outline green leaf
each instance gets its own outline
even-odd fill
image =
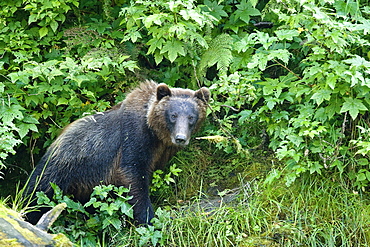
[[[54,20],[51,20],[50,25],[50,26],[54,33],[57,31],[58,26],[58,22]]]
[[[313,162],[310,166],[310,174],[314,174],[312,173],[316,172],[318,173],[321,174],[321,169],[324,167],[318,163],[320,162]]]
[[[22,82],[26,84],[28,84],[30,80],[29,81],[29,76],[32,74],[28,73],[27,73],[20,71],[21,72],[16,72],[8,74],[8,75],[11,79],[12,84],[13,83],[16,83],[18,81]]]
[[[103,228],[104,230],[107,226],[111,225],[114,226],[118,231],[121,228],[122,224],[121,220],[118,218],[112,218],[108,217],[103,220]]]
[[[58,98],[57,106],[58,105],[68,105],[69,104],[69,100],[65,98]]]
[[[178,23],[176,24],[171,26],[168,31],[171,33],[175,33],[178,35],[176,36],[181,36],[185,34],[186,34],[186,26],[182,23]]]
[[[277,41],[278,41],[277,37],[272,36],[272,37],[267,33],[258,31],[258,32],[250,34],[251,38],[260,43],[266,49],[264,50],[269,50],[270,47]]]
[[[270,184],[274,181],[275,181],[281,177],[281,171],[276,169],[272,169],[272,171],[270,171],[266,178],[264,182],[265,186],[266,184]]]
[[[156,64],[160,64],[161,63],[163,59],[163,55],[158,52],[157,51],[154,55],[154,57]]]
[[[331,96],[332,90],[328,89],[322,89],[312,95],[311,99],[315,100],[318,105],[319,105],[325,100],[329,101]]]
[[[90,80],[88,76],[84,75],[78,75],[73,78],[77,83],[80,88],[81,86],[84,81],[88,81]]]
[[[235,12],[235,18],[238,18],[248,24],[250,20],[250,16],[257,16],[261,15],[260,11],[252,6],[252,4],[248,1],[247,3],[246,0],[242,0],[240,4],[236,5],[237,9],[238,8]]]
[[[155,24],[160,26],[162,23],[162,18],[168,17],[167,16],[167,14],[166,14],[160,13],[162,14],[154,14],[147,17],[143,20],[144,25],[146,28],[150,28],[153,24],[154,22]]]
[[[154,231],[154,232],[151,237],[151,242],[153,246],[157,246],[158,240],[160,240],[162,237],[162,232],[158,231]]]
[[[330,166],[335,167],[340,171],[338,172],[343,173],[344,169],[343,162],[342,162],[339,160],[335,160],[332,164],[332,165]]]
[[[28,24],[30,24],[36,21],[38,16],[37,14],[30,14],[28,21]]]
[[[241,117],[238,119],[238,123],[241,124],[242,124],[247,121],[252,114],[253,112],[250,110],[245,110],[241,111],[238,115]]]
[[[110,204],[106,203],[102,203],[102,204],[100,208],[101,211],[106,211],[109,215],[113,215],[119,208],[118,205],[117,205],[113,203]]]
[[[362,181],[366,180],[366,176],[365,173],[360,173],[358,174],[357,175],[357,181]]]
[[[119,187],[117,187],[113,188],[114,192],[118,195],[123,195],[123,193],[127,193],[131,190],[125,187],[121,186]]]
[[[304,139],[302,137],[295,134],[290,134],[292,135],[288,135],[287,138],[290,141],[297,147],[299,147],[304,141]]]
[[[356,118],[360,111],[367,111],[368,109],[362,102],[362,100],[350,97],[349,98],[345,98],[345,102],[344,102],[340,112],[341,113],[349,111],[350,116],[351,114],[352,119],[356,119]]]
[[[171,173],[176,176],[178,176],[181,171],[182,173],[182,169],[176,167],[176,164],[175,164],[171,166],[170,167],[170,173]]]
[[[335,87],[337,80],[339,76],[336,74],[331,73],[327,75],[326,81],[327,85],[333,90],[335,89]]]
[[[22,106],[13,104],[9,107],[8,107],[4,105],[0,105],[0,119],[2,119],[4,123],[9,123],[13,121],[15,119],[23,119],[23,113],[20,111],[25,109]]]
[[[182,10],[178,13],[186,20],[192,19],[196,22],[201,26],[205,25],[204,24],[204,19],[203,15],[199,14],[196,10],[192,9],[188,9],[186,10]]]
[[[121,212],[130,218],[133,219],[133,209],[131,205],[126,202],[122,202],[120,205],[120,208]]]
[[[0,93],[4,93],[5,85],[3,82],[0,82]]]
[[[43,27],[39,29],[39,31],[40,39],[47,35],[48,33],[48,28],[47,27]]]
[[[269,95],[274,94],[276,98],[280,98],[279,97],[283,89],[287,87],[286,86],[284,83],[279,81],[279,79],[276,79],[266,78],[266,81],[258,83],[261,85],[263,85],[263,91],[264,95]]]
[[[267,57],[268,60],[272,60],[276,58],[281,60],[285,63],[287,64],[289,61],[289,57],[290,59],[291,53],[287,50],[283,49],[279,49],[277,50],[273,50],[269,51],[269,55]]]
[[[293,40],[293,38],[299,36],[299,34],[298,30],[279,30],[275,31],[275,33],[279,40],[285,40],[283,39],[289,40]]]
[[[128,35],[122,39],[125,41],[126,41],[130,39],[132,39],[130,40],[134,43],[136,43],[137,40],[142,38],[142,36],[140,32],[138,31],[131,31],[130,30],[129,35]]]
[[[343,62],[351,65],[352,68],[352,66],[357,67],[368,67],[369,69],[370,65],[370,62],[369,62],[365,59],[364,58],[357,55],[354,55],[353,58],[348,59],[344,60],[343,61]]]
[[[275,106],[277,102],[277,99],[271,97],[267,97],[269,98],[266,98],[266,103],[267,101],[266,105],[271,111]]]
[[[177,40],[175,40],[171,42],[168,42],[164,45],[162,50],[161,53],[162,54],[168,53],[168,58],[171,62],[175,62],[174,61],[178,56],[179,55],[185,56],[185,52],[183,47],[183,43]]]
[[[18,131],[20,138],[23,139],[31,129],[32,131],[37,132],[38,132],[37,126],[34,124],[21,123],[16,126],[19,128]]]
[[[251,69],[257,67],[262,71],[264,71],[267,65],[268,59],[268,58],[265,54],[259,53],[255,53],[257,54],[254,54],[250,63],[248,63],[247,67]]]
[[[208,0],[206,0],[204,1],[205,7],[201,8],[206,11],[208,10],[210,14],[218,20],[219,20],[223,17],[227,17],[229,15],[223,10],[224,6],[225,5],[222,5],[217,2],[216,1],[212,2]]]
[[[163,45],[165,42],[165,40],[161,38],[160,39],[154,38],[150,39],[147,43],[148,46],[149,44],[149,48],[147,54],[153,54],[157,49],[160,50],[162,49]]]

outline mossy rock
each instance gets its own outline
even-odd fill
[[[70,241],[65,235],[61,234],[51,234],[47,233],[45,228],[50,227],[50,226],[64,209],[67,206],[63,203],[58,205],[51,210],[43,216],[39,223],[35,226],[23,220],[18,213],[10,209],[5,207],[4,205],[0,205],[0,246],[15,246],[19,247],[24,246],[26,247],[31,246],[45,246],[68,247],[73,245]]]

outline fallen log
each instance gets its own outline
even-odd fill
[[[0,205],[0,246],[23,247],[39,246],[72,247],[73,245],[67,237],[61,233],[57,234],[51,234],[47,233],[47,229],[50,227],[60,214],[66,207],[66,203],[61,203],[46,213],[35,226],[23,220],[19,213],[8,208],[4,205]]]

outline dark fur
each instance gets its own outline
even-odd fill
[[[209,90],[205,88],[195,91],[176,88],[170,90],[166,84],[157,84],[152,81],[147,81],[127,95],[124,101],[108,111],[85,117],[70,124],[47,150],[31,177],[28,189],[29,194],[36,186],[36,191],[44,191],[50,198],[52,195],[51,182],[57,184],[65,193],[74,195],[74,198],[84,203],[88,200],[93,188],[100,184],[113,184],[117,186],[125,186],[130,188],[130,195],[134,196],[130,202],[134,207],[134,217],[137,224],[148,224],[153,217],[153,211],[149,196],[149,184],[154,170],[161,169],[180,148],[188,143],[191,133],[195,132],[206,117],[206,104],[210,95]],[[42,213],[34,212],[27,215],[30,223],[36,223]],[[37,186],[35,182],[42,176]]]

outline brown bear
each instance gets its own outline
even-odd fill
[[[149,196],[149,186],[153,171],[157,169],[162,169],[165,165],[177,151],[188,144],[192,133],[198,130],[206,115],[207,102],[210,96],[210,91],[206,88],[202,88],[196,91],[178,88],[171,89],[165,84],[158,84],[152,81],[146,81],[127,95],[126,99],[108,111],[84,117],[68,125],[48,149],[31,176],[27,190],[29,195],[32,191],[44,191],[49,198],[54,194],[49,183],[56,183],[64,193],[73,195],[75,199],[83,203],[87,202],[94,187],[100,184],[111,184],[130,188],[130,194],[133,198],[129,202],[133,207],[135,224],[148,224],[153,217],[153,210]],[[28,221],[35,224],[43,212],[32,212],[27,215]]]

